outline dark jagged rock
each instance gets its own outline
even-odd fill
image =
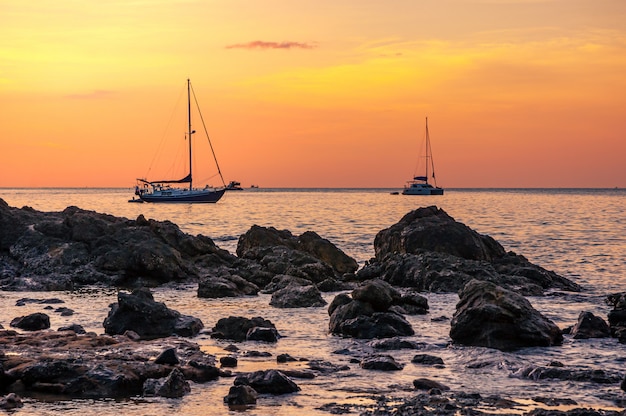
[[[280,231],[272,227],[267,228],[253,225],[250,230],[240,236],[236,252],[239,257],[256,261],[260,263],[263,270],[269,273],[270,279],[277,275],[289,275],[309,280],[316,284],[328,279],[334,279],[346,273],[353,273],[357,270],[358,265],[355,260],[348,256],[327,240],[322,238],[314,232],[308,231],[298,237],[294,236],[287,230]]]
[[[243,384],[245,385],[238,385],[230,387],[228,395],[224,398],[224,402],[230,406],[237,406],[257,404],[258,393],[251,386]]]
[[[443,365],[444,363],[443,359],[437,356],[430,355],[428,354],[416,354],[411,361],[411,362],[416,364],[433,365]]]
[[[60,327],[59,326],[58,331],[72,331],[76,333],[77,334],[84,334],[87,332],[86,331],[82,325],[76,324],[71,324],[71,325]]]
[[[233,297],[250,296],[257,295],[259,291],[259,287],[252,283],[237,275],[229,275],[215,276],[206,276],[201,279],[198,284],[197,295],[201,298],[214,298]]]
[[[392,356],[388,355],[383,355],[380,354],[368,356],[361,360],[360,367],[364,369],[376,370],[385,371],[397,371],[402,370],[403,366],[396,361]]]
[[[387,283],[380,280],[372,280],[353,290],[352,297],[342,294],[338,295],[331,303],[328,310],[330,316],[329,325],[330,332],[334,334],[366,339],[377,338],[386,338],[413,335],[414,332],[409,322],[401,315],[389,309],[393,304],[401,299],[401,294]]]
[[[419,349],[424,348],[425,344],[414,341],[404,339],[396,337],[390,338],[377,340],[369,342],[369,344],[373,349],[378,350],[389,350],[412,349]]]
[[[479,234],[465,225],[457,222],[440,208],[432,207],[420,208],[407,214],[396,224],[378,233],[375,239],[375,257],[357,273],[357,280],[367,280],[379,277],[395,286],[411,287],[419,291],[442,292],[456,292],[472,279],[491,281],[501,286],[528,295],[540,295],[547,289],[554,288],[571,291],[580,291],[580,287],[573,282],[552,272],[531,263],[524,257],[511,252],[507,253],[501,245],[491,237]]]
[[[308,286],[313,285],[312,281],[304,278],[287,275],[277,275],[272,278],[270,283],[263,288],[262,293],[272,294],[291,285],[292,286]]]
[[[450,390],[450,388],[436,381],[424,378],[414,379],[413,384],[416,390],[424,390],[437,389],[443,391]]]
[[[50,328],[50,320],[48,315],[44,313],[34,313],[29,315],[15,318],[11,321],[10,326],[19,328],[24,330],[31,331],[36,331]]]
[[[242,385],[247,385],[251,387],[260,394],[268,394],[279,395],[293,393],[300,391],[300,388],[288,377],[278,370],[260,370],[255,372],[241,375],[236,377],[234,383],[235,386]]]
[[[160,379],[148,379],[144,382],[143,391],[144,396],[157,396],[171,398],[177,398],[182,397],[191,391],[190,385],[189,385],[180,369],[174,368],[167,377]]]
[[[127,286],[134,287],[156,285],[172,281],[195,281],[207,270],[223,267],[232,268],[245,262],[217,247],[209,237],[185,235],[175,224],[167,221],[146,220],[141,214],[135,221],[68,206],[63,212],[42,212],[26,207],[19,209],[10,207],[0,199],[0,287],[5,290],[71,290],[82,285]]]
[[[596,316],[590,312],[581,312],[576,324],[571,331],[571,335],[576,339],[600,338],[609,337],[610,335],[610,329],[608,324],[601,318]]]
[[[518,377],[534,380],[553,379],[578,382],[592,382],[602,384],[615,384],[621,382],[622,378],[621,374],[609,372],[599,369],[590,369],[572,368],[548,366],[529,366],[519,370],[514,375]]]
[[[143,338],[150,338],[167,337],[175,334],[188,337],[196,335],[204,326],[198,318],[187,316],[169,308],[163,303],[155,301],[148,288],[135,289],[131,294],[118,292],[118,302],[113,304],[103,324],[106,334],[122,334],[130,330],[135,332]]]
[[[466,285],[459,295],[460,299],[451,323],[450,336],[455,343],[467,345],[494,348],[505,351],[534,346],[545,346],[560,345],[563,339],[561,332],[556,325],[533,308],[526,298],[516,293],[499,287],[492,283],[483,281],[473,280]]]
[[[238,361],[236,357],[232,356],[226,356],[220,358],[220,363],[222,367],[237,367]]]
[[[20,396],[14,393],[10,393],[5,396],[0,398],[0,409],[6,410],[10,410],[23,407],[23,403]]]
[[[269,305],[279,308],[290,308],[313,307],[318,307],[325,306],[327,303],[322,297],[320,292],[315,285],[301,286],[292,284],[273,293]]]
[[[254,333],[249,332],[255,328],[264,328],[272,333],[271,337],[274,341],[280,336],[273,323],[260,317],[249,318],[232,316],[227,318],[220,318],[212,330],[211,337],[218,339],[228,339],[236,341],[243,341],[248,340],[249,335]],[[266,337],[269,335],[265,334],[262,336]],[[257,336],[259,333],[257,330]]]
[[[606,303],[609,305],[614,307],[608,314],[608,318],[611,336],[618,338],[620,343],[626,343],[626,292],[622,292],[607,296]]]
[[[177,365],[181,363],[176,353],[176,348],[168,348],[159,354],[155,360],[155,363],[158,364]]]

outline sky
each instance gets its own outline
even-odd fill
[[[137,178],[159,179],[186,174],[177,155],[185,154],[185,80],[191,80],[224,180],[263,187],[400,187],[415,175],[420,175],[427,116],[437,184],[445,188],[560,187],[626,187],[626,0],[263,0],[0,0],[0,187],[133,187]],[[194,177],[197,184],[221,185],[206,139],[194,145]],[[194,130],[205,131],[199,117],[194,115]]]

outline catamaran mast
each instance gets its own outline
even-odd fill
[[[425,166],[426,168],[425,173],[426,183],[428,183],[428,179],[429,175],[428,176],[429,158],[429,140],[428,123],[428,119],[426,116],[426,126],[425,135],[426,133],[425,144],[426,148],[425,149]]]
[[[189,156],[189,190],[192,191],[192,134],[193,134],[191,122],[191,110],[190,87],[190,79],[187,80],[188,104],[188,133],[187,138],[188,136]]]

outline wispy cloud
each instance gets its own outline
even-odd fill
[[[260,49],[264,50],[269,49],[313,49],[317,47],[317,45],[313,43],[306,43],[289,41],[281,42],[276,42],[260,41],[258,40],[240,44],[227,45],[225,49]]]
[[[103,90],[94,90],[94,91],[83,93],[70,94],[66,95],[67,98],[76,99],[100,99],[107,98],[113,95],[114,93],[113,91]]]

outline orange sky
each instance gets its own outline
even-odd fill
[[[184,120],[169,121],[188,77],[192,80],[224,178],[265,187],[401,187],[415,172],[427,115],[440,187],[626,187],[626,1],[620,0],[397,0],[390,1],[210,0],[40,0],[24,1],[0,0],[0,187],[133,187],[137,177],[165,175],[172,164],[157,165],[157,149],[163,140],[184,140]],[[199,171],[195,179],[210,178],[211,172]]]

